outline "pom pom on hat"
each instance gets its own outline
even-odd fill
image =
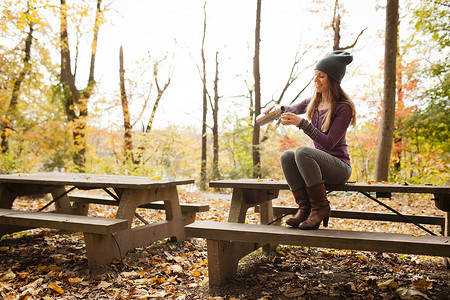
[[[353,60],[353,56],[348,52],[339,50],[340,51],[334,51],[329,53],[316,64],[315,69],[321,71],[325,73],[340,84],[345,75],[346,69],[346,65],[350,64]]]

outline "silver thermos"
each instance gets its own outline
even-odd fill
[[[285,110],[283,106],[276,106],[267,114],[265,114],[263,113],[257,116],[256,121],[258,125],[262,126],[274,120],[279,118],[284,112]]]

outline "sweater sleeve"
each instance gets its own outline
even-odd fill
[[[323,133],[319,131],[317,137],[313,140],[327,150],[333,149],[337,144],[345,135],[348,127],[349,127],[352,117],[352,111],[349,105],[345,104],[339,105],[336,109],[335,114],[330,127],[327,133]]]
[[[298,125],[299,129],[302,129],[306,135],[307,135],[314,141],[315,141],[320,133],[319,129],[318,129],[312,125],[309,121],[305,119],[301,119]]]
[[[286,112],[290,112],[298,115],[299,114],[304,114],[306,111],[306,109],[310,101],[310,97],[306,99],[293,105],[287,105],[283,106],[285,111]]]

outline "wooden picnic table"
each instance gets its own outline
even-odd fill
[[[241,258],[262,245],[282,243],[294,245],[370,251],[382,251],[399,253],[431,255],[439,255],[444,257],[444,264],[449,267],[450,245],[449,235],[450,229],[450,186],[385,184],[381,183],[348,183],[340,185],[326,185],[327,192],[337,191],[354,192],[361,193],[394,212],[390,214],[371,212],[343,211],[331,211],[331,217],[360,219],[384,221],[402,221],[415,224],[431,234],[418,236],[404,234],[371,232],[346,231],[331,229],[323,229],[307,231],[284,227],[269,229],[267,225],[245,224],[246,214],[249,208],[259,206],[261,224],[270,224],[275,220],[274,211],[287,211],[279,207],[273,207],[272,200],[278,197],[280,190],[290,190],[286,180],[243,179],[210,181],[209,186],[215,188],[232,188],[232,195],[229,215],[227,223],[201,222],[195,222],[186,226],[186,234],[191,237],[206,238],[208,251],[209,282],[211,286],[218,286],[224,284],[227,278],[236,274],[238,262]],[[447,212],[445,217],[419,216],[404,215],[383,203],[380,199],[390,197],[392,193],[421,194],[433,194],[437,209]],[[440,225],[443,229],[443,236],[437,235],[418,223]],[[280,225],[279,221],[274,225]]]
[[[132,176],[65,173],[32,173],[30,174],[18,174],[0,175],[0,236],[32,227],[45,227],[62,229],[74,231],[83,231],[89,267],[96,268],[117,258],[134,248],[144,246],[161,239],[174,236],[177,240],[185,240],[184,225],[176,186],[195,183],[193,179],[153,179],[148,177]],[[71,204],[68,193],[75,189],[85,190],[102,189],[112,196],[118,202],[118,207],[115,220],[95,217],[86,217],[87,210],[78,208],[77,203]],[[11,209],[15,199],[20,196],[36,195],[50,193],[54,199],[46,207],[51,203],[55,204],[56,210],[52,212],[22,212]],[[140,206],[156,201],[163,201],[166,213],[166,220],[149,223],[137,214],[136,209]],[[132,222],[136,215],[145,225],[132,228]]]
[[[219,180],[210,182],[208,186],[216,188],[232,188],[232,196],[230,212],[228,222],[244,222],[246,213],[249,208],[257,205],[261,205],[261,223],[266,224],[273,220],[272,208],[272,204],[271,200],[277,198],[280,190],[289,190],[289,186],[285,180],[251,179],[239,179],[235,180]],[[377,183],[361,183],[349,182],[349,183],[338,185],[326,185],[327,192],[335,191],[360,192],[369,197],[371,192],[376,194],[376,198],[390,198],[392,193],[404,193],[411,194],[426,193],[434,195],[435,204],[438,209],[446,212],[450,212],[450,186],[422,185],[391,184]]]

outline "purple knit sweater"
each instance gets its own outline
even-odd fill
[[[327,110],[320,111],[316,108],[314,111],[311,123],[305,119],[299,123],[299,127],[304,130],[306,134],[312,138],[314,143],[315,148],[323,151],[338,158],[346,163],[350,165],[350,159],[347,148],[346,137],[346,132],[352,118],[352,111],[350,106],[345,103],[338,103],[331,120],[331,124],[328,132],[322,132],[321,127],[327,112]],[[286,112],[290,112],[296,114],[304,114],[311,99],[309,98],[296,104],[288,106],[284,106]]]

